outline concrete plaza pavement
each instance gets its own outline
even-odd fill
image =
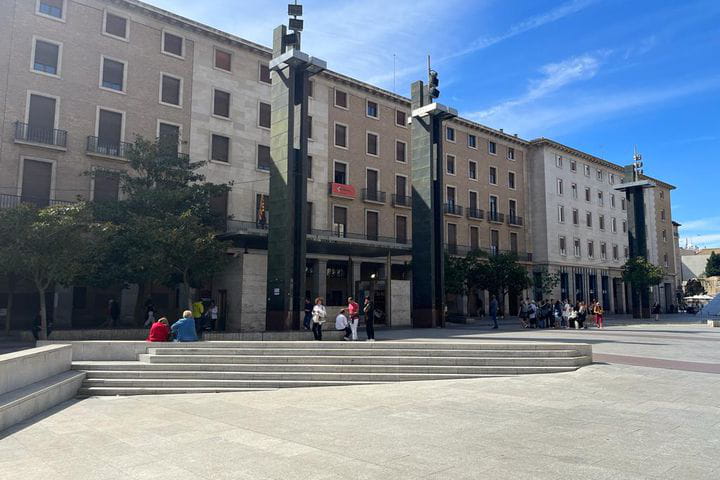
[[[720,374],[707,372],[720,364],[720,330],[691,324],[652,324],[583,331],[533,330],[489,332],[486,328],[457,327],[413,332],[416,339],[527,341],[531,340],[590,341],[597,355],[620,356],[565,374],[284,390],[245,393],[96,398],[69,402],[42,416],[5,432],[0,442],[0,479],[254,479],[720,479]],[[623,357],[639,358],[649,366],[630,365]],[[387,337],[401,333],[386,330]]]

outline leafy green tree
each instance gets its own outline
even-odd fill
[[[559,273],[555,272],[549,272],[546,267],[538,272],[540,278],[539,285],[536,285],[542,292],[544,296],[551,295],[560,282],[560,277]]]
[[[466,257],[453,256],[445,252],[444,279],[444,284],[445,294],[450,294],[463,295],[467,293],[468,262]]]
[[[662,282],[664,275],[664,270],[660,267],[653,264],[644,257],[637,256],[628,259],[622,268],[622,277],[624,282],[629,283],[634,287],[636,298],[633,299],[633,315],[637,317],[649,316],[649,287],[655,286]]]
[[[505,296],[510,292],[519,292],[531,286],[531,280],[525,267],[519,263],[517,255],[510,253],[503,253],[495,255],[489,255],[479,250],[468,254],[468,286],[480,290],[487,290],[497,296],[499,303],[503,306]]]
[[[695,279],[691,279],[687,281],[684,291],[686,296],[705,295],[707,292],[700,281],[701,280]]]
[[[716,276],[720,276],[720,255],[713,251],[710,255],[707,261],[705,271],[705,276],[708,277]]]
[[[45,339],[47,330],[47,316],[46,293],[53,285],[71,286],[96,260],[95,249],[112,231],[111,226],[93,221],[91,214],[85,203],[70,205],[56,206],[40,209],[28,203],[0,211],[0,258],[7,259],[11,254],[16,258],[11,265],[16,274],[25,278],[33,284],[39,294],[41,325],[40,339]]]

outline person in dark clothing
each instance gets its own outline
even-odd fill
[[[304,312],[303,327],[307,330],[311,330],[312,317],[313,305],[310,299],[306,296],[304,306]]]
[[[39,311],[34,319],[31,331],[36,341],[40,339],[40,333],[42,330],[42,325],[41,314]],[[53,324],[49,316],[47,319],[46,338],[49,338],[52,331]]]
[[[367,296],[364,301],[363,311],[365,318],[365,322],[367,338],[368,341],[375,341],[374,334],[374,320],[375,310],[373,304]]]
[[[110,299],[108,305],[108,312],[110,319],[110,326],[115,327],[117,326],[120,313],[120,308],[118,302],[114,299]]]
[[[498,306],[498,301],[495,295],[492,295],[491,300],[489,306],[489,313],[493,321],[494,326],[491,328],[495,329],[499,328],[497,320],[498,310],[499,304]]]

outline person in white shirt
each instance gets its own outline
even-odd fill
[[[341,331],[342,329],[345,333],[344,340],[351,340],[352,331],[348,319],[346,315],[346,309],[341,309],[336,318],[336,322],[335,326],[336,330]]]
[[[325,321],[326,315],[326,311],[322,297],[318,297],[315,301],[312,311],[312,330],[315,340],[320,341],[322,340],[322,325]]]
[[[561,328],[568,328],[570,324],[569,322],[571,313],[573,309],[567,300],[565,300],[564,303],[562,313]]]

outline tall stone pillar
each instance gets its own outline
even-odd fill
[[[323,259],[318,259],[315,264],[313,276],[315,295],[320,297],[325,298],[327,294],[327,261]]]

